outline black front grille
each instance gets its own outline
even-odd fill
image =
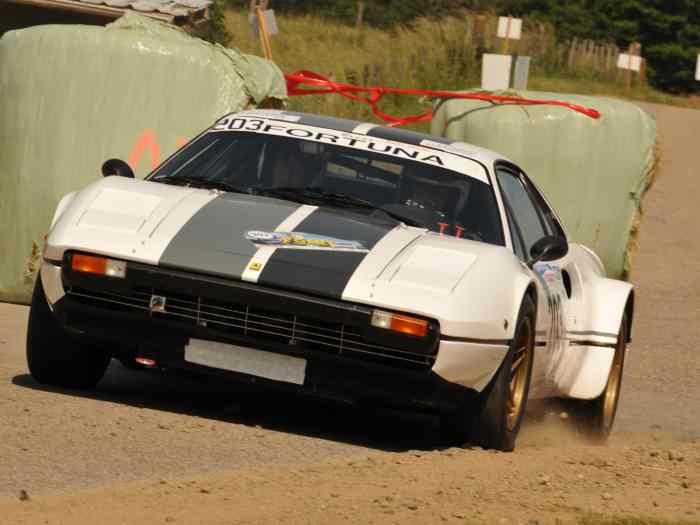
[[[242,340],[255,340],[277,345],[284,345],[291,350],[304,350],[329,353],[359,359],[376,361],[401,367],[430,369],[435,360],[434,349],[428,340],[418,350],[415,344],[390,346],[378,343],[372,338],[363,335],[361,327],[290,313],[281,312],[218,299],[172,292],[154,287],[135,287],[125,294],[93,290],[69,285],[68,294],[79,302],[113,310],[129,312],[142,311],[156,319],[165,319],[187,326],[216,329]],[[157,303],[159,297],[165,298],[162,308],[152,309],[154,297]]]

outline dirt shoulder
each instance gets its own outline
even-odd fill
[[[608,449],[591,449],[587,447],[523,447],[515,455],[468,449],[370,454],[354,460],[331,460],[318,465],[297,468],[271,468],[255,470],[231,470],[210,475],[172,478],[161,476],[145,481],[44,497],[0,505],[0,514],[11,523],[35,523],[46,517],[53,523],[90,523],[98,514],[103,524],[202,523],[212,524],[245,523],[389,523],[413,521],[417,523],[567,523],[587,514],[641,515],[669,519],[696,519],[700,516],[700,451],[697,446],[682,445],[669,453],[664,446],[635,445]]]

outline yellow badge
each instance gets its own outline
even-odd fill
[[[258,262],[251,262],[249,266],[249,269],[252,271],[260,271],[262,267],[262,263]]]

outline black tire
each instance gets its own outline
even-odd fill
[[[460,443],[470,441],[485,448],[506,451],[513,451],[526,406],[532,371],[534,352],[534,342],[536,310],[531,298],[527,295],[522,302],[511,346],[501,366],[489,385],[476,400],[465,400],[461,409],[443,417],[443,426],[451,440]],[[511,380],[517,381],[518,403],[512,404],[511,387]],[[512,369],[517,362],[517,368]]]
[[[47,303],[40,276],[38,276],[34,289],[28,323],[26,352],[28,368],[33,378],[40,383],[48,385],[85,389],[92,388],[102,379],[110,361],[110,355],[100,348],[87,344],[68,334],[60,325]]]
[[[592,400],[566,400],[566,404],[578,429],[587,439],[596,444],[605,444],[612,430],[619,402],[622,385],[623,372],[626,353],[627,333],[627,318],[624,314],[619,330],[615,352],[605,388],[600,396]]]

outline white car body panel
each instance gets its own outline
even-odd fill
[[[111,177],[96,182],[79,192],[51,229],[45,258],[59,261],[66,249],[91,252],[149,264],[157,264],[168,243],[189,219],[206,204],[217,196],[217,192],[206,190],[176,187],[144,181],[135,181],[118,177]]]
[[[617,333],[633,289],[629,283],[607,279],[599,259],[587,248],[571,242],[566,257],[530,268],[514,256],[509,228],[504,227],[505,247],[431,233],[423,229],[400,225],[384,236],[360,263],[342,292],[343,301],[430,317],[438,321],[442,337],[433,371],[446,380],[480,391],[487,386],[508,351],[524,296],[533,292],[537,305],[536,348],[530,398],[556,396],[590,399],[599,396],[605,386],[610,369]],[[215,191],[188,188],[112,176],[94,183],[83,190],[65,197],[58,206],[48,239],[40,275],[49,304],[54,304],[64,296],[60,267],[56,265],[68,249],[158,266],[169,243],[198,212],[222,193]],[[442,147],[444,152],[468,155],[486,168],[491,185],[496,187],[493,165],[501,156],[468,144],[436,144],[426,142],[422,146],[428,155],[432,148]],[[243,280],[256,283],[258,275],[250,264],[243,275]],[[572,292],[569,298],[562,281],[562,270],[570,275]],[[495,192],[501,218],[505,225],[505,209],[499,190]],[[269,258],[270,250],[261,247],[251,262]],[[280,113],[264,113],[269,119]],[[306,218],[310,210],[298,212]]]
[[[433,371],[443,378],[451,382],[472,388],[480,392],[488,385],[505,357],[509,349],[508,345],[503,345],[449,341],[443,341],[440,345],[438,357],[433,367]]]

